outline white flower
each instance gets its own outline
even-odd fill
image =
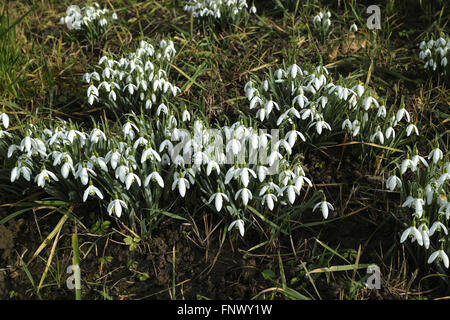
[[[314,206],[313,211],[315,211],[320,205],[321,211],[322,213],[324,218],[327,219],[328,215],[329,209],[333,211],[334,209],[334,207],[330,203],[325,200],[321,200],[323,201],[319,202]]]
[[[158,172],[156,171],[156,167],[153,172],[147,176],[144,182],[144,187],[146,187],[152,180],[156,180],[160,187],[163,188],[164,188],[164,182],[162,178]]]
[[[348,130],[352,131],[352,123],[347,117],[346,120],[343,121],[342,126],[342,130],[345,130],[343,129],[348,128]]]
[[[418,228],[418,229],[422,236],[423,241],[423,245],[425,249],[428,249],[430,245],[430,238],[428,226],[424,223],[422,223]]]
[[[446,234],[444,235],[448,235],[448,231],[445,225],[438,221],[435,221],[431,227],[429,231],[429,235],[430,237],[437,231],[441,231],[441,230]]]
[[[236,200],[240,197],[238,196],[241,195],[241,198],[244,206],[246,206],[248,204],[249,198],[251,201],[252,197],[252,194],[250,190],[245,187],[238,190],[235,196],[235,200]]]
[[[80,178],[82,184],[85,185],[89,182],[89,173],[90,173],[94,176],[96,176],[96,173],[90,168],[85,166],[84,162],[81,166],[81,164],[76,165],[78,166],[78,170],[76,171],[74,177],[76,178],[74,179]]]
[[[417,154],[412,157],[411,161],[416,169],[419,164],[421,161],[424,165],[424,166],[428,168],[429,167],[428,164],[425,159],[421,156]]]
[[[439,257],[439,259],[443,261],[445,267],[448,268],[449,268],[449,259],[446,253],[441,249],[436,251],[431,254],[428,260],[428,263],[431,264],[435,259]]]
[[[399,178],[394,174],[387,179],[386,184],[388,188],[392,191],[397,187],[397,185],[401,187],[402,186],[402,182],[401,182],[400,178]]]
[[[372,136],[371,134],[370,141],[371,143],[375,142],[375,138],[379,138],[378,139],[381,144],[384,144],[384,137],[382,132],[381,132],[379,128],[378,129]]]
[[[187,189],[189,188],[189,181],[185,178],[184,177],[184,173],[175,172],[174,176],[174,180],[172,186],[172,190],[174,190],[176,186],[178,186],[178,190],[182,198],[183,197],[184,197]]]
[[[358,26],[357,28],[356,24],[352,24],[349,29],[350,32],[357,32],[358,30]]]
[[[241,167],[239,174],[240,172],[240,177],[243,185],[245,186],[243,187],[247,187],[249,182],[249,172],[256,180],[256,174],[253,170],[246,167],[242,168]]]
[[[123,126],[122,129],[124,136],[125,140],[128,136],[131,140],[134,140],[135,136],[135,132],[133,131],[133,127],[138,133],[139,131],[139,130],[136,126],[136,125],[130,122],[126,122]]]
[[[111,201],[107,208],[107,211],[110,216],[114,213],[116,214],[116,216],[120,218],[122,211],[122,207],[126,209],[128,209],[127,205],[124,201],[119,199],[114,199],[116,200]]]
[[[208,203],[209,204],[213,201],[211,200],[215,200],[215,207],[218,212],[220,212],[221,209],[223,204],[223,199],[226,199],[224,200],[229,201],[229,199],[227,195],[223,193],[221,193],[218,189],[218,192],[212,195],[209,200]]]
[[[291,204],[293,204],[295,201],[296,194],[299,194],[301,190],[291,183],[292,184],[287,185],[282,188],[281,187],[280,193],[284,193],[285,190],[287,190],[288,199]]]
[[[255,6],[253,5],[252,5],[249,10],[250,13],[252,14],[256,14],[257,10]]]
[[[415,167],[414,162],[410,161],[412,160],[408,158],[402,161],[401,168],[401,173],[402,175],[406,172],[408,168],[411,168],[412,171],[415,171],[416,169],[416,165]]]
[[[407,122],[410,122],[410,116],[407,110],[403,107],[404,108],[399,109],[396,114],[396,121],[399,122],[401,121],[404,116],[406,116]]]
[[[10,178],[11,182],[13,182],[19,179],[21,175],[28,181],[30,181],[31,171],[31,169],[22,165],[23,164],[18,164],[17,166],[12,169]]]
[[[422,235],[417,228],[413,225],[405,230],[402,234],[400,241],[400,243],[402,243],[409,237],[407,236],[411,236],[413,240],[417,240],[418,243],[421,247],[423,244],[423,240]]]
[[[265,178],[269,172],[269,169],[266,167],[262,165],[259,165],[257,168],[257,175],[260,182],[262,182],[266,179]]]
[[[238,219],[234,221],[229,225],[228,230],[229,231],[236,225],[239,229],[239,231],[242,237],[244,236],[244,221],[242,219]]]
[[[299,137],[305,142],[306,140],[304,136],[301,132],[296,130],[294,126],[293,129],[286,134],[285,139],[286,140],[288,141],[290,147],[292,148],[294,145],[296,141],[297,137]]]
[[[116,168],[115,173],[115,178],[120,180],[123,183],[125,183],[125,180],[128,173],[130,171],[129,167],[122,163],[121,165]]]
[[[105,157],[105,161],[110,163],[111,165],[112,169],[116,169],[118,163],[119,163],[121,155],[115,148],[114,149],[109,151],[106,155]]]
[[[411,207],[415,208],[415,213],[418,215],[419,219],[422,215],[423,213],[423,206],[425,203],[425,201],[421,198],[413,198],[412,196],[408,196],[404,203],[403,202],[402,207]]]
[[[392,136],[393,140],[395,137],[395,130],[390,126],[386,129],[385,134],[386,139],[389,139],[392,134]]]
[[[277,202],[277,198],[276,195],[269,192],[262,197],[262,204],[266,204],[271,211],[273,210],[274,206],[274,202]]]
[[[190,121],[191,117],[189,111],[185,108],[182,114],[182,120],[183,122]]]
[[[55,174],[50,171],[45,169],[45,167],[44,167],[39,174],[35,177],[34,182],[38,182],[37,183],[38,186],[43,188],[44,187],[47,180],[49,180],[49,182],[52,178],[55,181],[59,181]]]
[[[429,205],[431,204],[433,199],[434,191],[430,182],[425,188],[425,192],[427,200],[427,204]]]
[[[155,158],[158,162],[161,162],[161,158],[159,154],[154,150],[150,147],[144,150],[141,157],[141,163],[144,163],[147,159],[151,159]]]
[[[85,202],[89,196],[97,195],[100,199],[103,199],[103,196],[100,190],[96,187],[92,185],[92,182],[86,189],[83,195],[83,202]]]
[[[91,132],[89,138],[91,142],[96,143],[101,139],[102,139],[105,141],[107,141],[106,135],[99,129],[98,128],[94,128]]]
[[[438,148],[436,148],[432,150],[428,156],[429,159],[432,158],[434,163],[436,164],[439,160],[443,159],[443,152]]]

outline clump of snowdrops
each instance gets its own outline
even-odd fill
[[[450,39],[447,35],[443,35],[436,40],[431,39],[427,41],[422,41],[419,46],[420,50],[419,57],[424,63],[424,69],[428,70],[434,73],[436,72],[442,75],[446,75],[449,74],[449,69],[450,49]]]
[[[117,20],[118,18],[117,14],[106,8],[101,9],[99,3],[94,3],[92,6],[88,5],[80,9],[80,7],[76,5],[69,6],[66,11],[66,16],[60,18],[60,24],[65,24],[68,29],[77,31],[81,35],[85,36],[89,39],[94,40],[104,33],[113,20]]]
[[[400,107],[397,111],[392,106],[388,111],[383,102],[374,95],[372,90],[350,80],[342,78],[335,82],[330,79],[327,69],[321,66],[300,68],[296,63],[285,69],[281,68],[273,72],[269,72],[263,80],[257,78],[250,81],[244,86],[245,94],[250,103],[249,108],[257,110],[255,115],[262,125],[273,128],[277,128],[284,132],[295,130],[302,139],[310,144],[318,145],[329,144],[339,136],[346,134],[346,139],[354,139],[361,142],[391,147],[398,145],[402,138],[420,134],[417,127],[413,122],[402,100]]]
[[[158,116],[162,113],[167,114],[171,111],[168,106],[170,101],[180,92],[179,88],[168,80],[169,65],[176,53],[172,40],[163,40],[156,46],[144,40],[140,41],[139,46],[136,50],[117,60],[108,56],[101,57],[95,71],[84,74],[83,80],[90,85],[87,90],[88,104],[93,105],[102,105],[117,114],[132,112]]]
[[[426,260],[430,263],[441,261],[445,267],[449,268],[448,249],[448,233],[450,214],[450,205],[448,197],[450,174],[449,152],[444,153],[439,147],[439,143],[435,143],[428,155],[420,155],[416,149],[410,150],[391,172],[386,181],[386,187],[391,191],[399,190],[401,201],[401,210],[404,214],[402,221],[405,225],[405,229],[401,235],[400,242],[404,243],[407,239],[431,252]]]

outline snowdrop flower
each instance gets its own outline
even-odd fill
[[[308,129],[315,125],[316,126],[316,130],[319,135],[321,134],[323,129],[327,129],[331,131],[332,130],[330,125],[322,119],[319,120],[314,122],[309,125]]]
[[[367,111],[371,106],[373,103],[378,109],[379,105],[376,99],[370,96],[364,99],[362,103],[363,105],[364,110],[366,110]]]
[[[422,223],[418,228],[418,229],[421,234],[423,241],[423,245],[425,249],[428,249],[430,245],[430,239],[428,226],[424,223]]]
[[[329,211],[330,210],[334,211],[334,207],[330,204],[332,203],[327,202],[326,199],[325,199],[320,202],[319,202],[313,207],[313,211],[320,207],[323,215],[324,219],[327,219]]]
[[[346,127],[349,131],[352,131],[352,122],[348,119],[350,118],[345,118],[347,119],[343,121],[342,125],[342,129],[343,131]]]
[[[9,126],[9,116],[4,112],[0,112],[0,120],[4,128],[7,129]]]
[[[219,164],[215,161],[213,160],[209,160],[206,172],[208,177],[210,175],[213,169],[215,169],[218,175],[219,173],[220,175],[220,168]]]
[[[437,147],[438,148],[433,149],[428,156],[429,159],[433,158],[433,164],[434,162],[436,164],[439,160],[443,159],[443,152]]]
[[[103,139],[105,141],[107,141],[106,135],[100,129],[96,128],[94,128],[89,136],[89,140],[94,143],[99,143],[97,142],[101,140],[99,139]]]
[[[114,147],[113,150],[111,150],[107,153],[105,157],[105,161],[108,163],[109,162],[112,168],[112,169],[116,169],[118,163],[119,163],[121,156],[121,155]]]
[[[356,118],[352,123],[352,127],[353,133],[352,131],[352,136],[355,137],[360,131],[361,126],[360,123]]]
[[[409,137],[410,135],[413,131],[414,129],[414,131],[417,136],[419,135],[418,128],[413,124],[409,124],[406,129],[407,136]]]
[[[75,170],[73,166],[73,165],[72,161],[69,156],[69,158],[66,158],[64,163],[61,168],[61,174],[64,179],[67,179],[70,173],[74,174]],[[69,159],[70,159],[70,161],[68,160]]]
[[[439,209],[439,212],[443,212],[445,214],[447,221],[450,217],[450,202],[445,202],[447,203],[442,204]]]
[[[147,176],[144,182],[144,187],[146,187],[150,182],[151,181],[155,180],[159,185],[162,188],[164,188],[164,182],[162,178],[158,172],[157,173],[156,168],[154,168],[153,172]]]
[[[384,119],[386,117],[387,113],[387,111],[384,105],[383,105],[378,108],[377,117],[382,117]]]
[[[178,185],[178,190],[181,197],[184,197],[187,189],[189,188],[189,181],[185,178],[184,177],[184,173],[175,172],[174,176],[174,180],[172,186],[172,190],[174,190]]]
[[[415,172],[416,168],[414,164],[411,159],[410,160],[408,155],[408,158],[403,160],[401,166],[401,173],[402,175],[406,172],[408,168],[412,168],[410,169]]]
[[[129,190],[132,184],[135,182],[140,186],[141,186],[141,179],[135,174],[134,174],[132,170],[130,170],[125,179],[126,189]]]
[[[12,169],[10,178],[11,182],[13,182],[19,179],[21,175],[28,181],[30,181],[31,171],[31,169],[25,166],[21,163],[18,163],[17,166]]]
[[[131,140],[134,140],[135,136],[135,132],[133,131],[133,127],[138,133],[139,131],[139,130],[136,125],[130,122],[126,122],[123,126],[122,129],[124,136],[125,140],[128,136]]]
[[[240,189],[236,192],[235,199],[236,201],[241,195],[242,202],[245,207],[247,205],[249,200],[251,200],[253,196],[252,195],[251,191],[245,187],[244,187]]]
[[[404,115],[406,118],[408,123],[409,121],[410,123],[410,116],[407,110],[403,107],[397,111],[396,116],[396,121],[399,122],[403,119]]]
[[[214,199],[215,201],[215,207],[218,212],[220,212],[222,208],[224,198],[227,201],[229,201],[229,199],[227,195],[223,193],[221,193],[219,188],[218,187],[217,193],[213,194],[209,199],[208,204],[210,204]]]
[[[411,161],[416,169],[420,163],[421,162],[422,162],[424,166],[428,168],[429,167],[427,161],[421,156],[417,154],[415,154],[411,159]],[[413,171],[415,171],[414,169]]]
[[[428,260],[428,264],[432,264],[431,263],[438,258],[443,261],[445,267],[448,268],[449,268],[449,259],[447,255],[442,248],[441,249],[436,251],[431,254]]]
[[[150,147],[147,147],[143,152],[141,158],[141,163],[144,163],[147,159],[151,159],[155,158],[158,162],[161,162],[161,158],[159,154],[154,150]]]
[[[128,209],[127,204],[122,200],[116,198],[116,199],[111,201],[108,206],[107,209],[107,211],[110,216],[114,213],[116,216],[120,218],[122,211],[122,207],[126,209]]]
[[[229,225],[228,230],[229,232],[233,227],[237,226],[242,237],[244,236],[244,221],[242,219],[238,219],[234,221]]]
[[[55,181],[59,181],[55,174],[50,171],[45,169],[45,166],[44,166],[39,174],[35,177],[34,182],[37,182],[37,185],[40,187],[44,188],[47,180],[50,181],[51,181],[52,178]]]
[[[358,30],[358,26],[357,28],[356,24],[352,24],[349,29],[350,32],[357,32]]]
[[[91,168],[87,167],[86,166],[84,162],[82,165],[78,164],[78,169],[75,173],[74,178],[77,179],[79,178],[82,184],[85,185],[89,182],[89,173],[93,175],[94,176],[96,176],[96,174]]]
[[[83,202],[85,202],[87,200],[88,196],[92,196],[96,195],[101,199],[103,199],[103,195],[99,189],[97,187],[93,186],[92,181],[90,181],[90,184],[86,189],[83,195]]]
[[[397,184],[400,188],[402,186],[402,182],[401,182],[400,178],[397,177],[394,172],[394,175],[391,176],[387,179],[386,184],[388,188],[392,191],[397,187]]]
[[[121,164],[121,165],[116,168],[115,171],[115,178],[120,180],[122,183],[126,183],[125,182],[126,177],[130,170],[128,166],[124,164],[123,160]]]
[[[392,134],[392,138],[395,139],[395,131],[390,125],[386,130],[385,135],[386,139],[389,139]]]
[[[423,244],[423,240],[421,232],[416,228],[414,224],[410,227],[405,230],[402,234],[400,241],[400,243],[402,243],[409,237],[410,237],[414,240],[417,240],[418,243],[421,247]]]
[[[419,218],[421,218],[423,213],[423,206],[425,203],[425,201],[421,198],[413,198],[412,196],[408,196],[406,200],[402,205],[402,207],[411,207],[415,208],[415,212]]]
[[[256,14],[257,10],[255,6],[253,5],[252,5],[249,10],[250,13],[252,14]]]
[[[286,133],[285,140],[287,140],[291,148],[293,147],[296,141],[297,137],[298,137],[305,142],[306,140],[304,136],[300,131],[296,130],[296,126],[294,125],[293,124],[292,130]]]
[[[185,106],[183,113],[182,114],[182,120],[183,122],[190,121],[191,117],[189,112]]]
[[[149,142],[148,140],[141,135],[138,139],[136,139],[133,145],[133,149],[135,149],[135,150],[140,146],[147,146]]]
[[[269,191],[262,197],[262,202],[263,206],[265,203],[269,209],[270,210],[272,211],[274,207],[274,202],[277,202],[277,198],[275,194],[274,194]],[[261,194],[260,195],[261,197]]]
[[[383,134],[378,126],[376,133],[375,131],[375,133],[371,135],[370,140],[371,143],[375,142],[375,138],[379,138],[378,139],[381,144],[384,144],[384,138]]]
[[[290,184],[285,186],[280,190],[280,194],[283,194],[286,189],[287,191],[288,199],[291,204],[293,204],[295,201],[296,194],[299,194],[301,190],[291,183]]]

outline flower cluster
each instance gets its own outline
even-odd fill
[[[385,145],[393,145],[396,138],[419,133],[415,124],[410,123],[411,119],[409,113],[403,105],[395,113],[392,109],[388,114],[387,108],[373,96],[361,84],[353,84],[346,79],[342,79],[335,83],[328,79],[328,72],[326,68],[321,66],[308,70],[304,70],[295,64],[285,69],[279,69],[267,76],[265,80],[256,79],[247,83],[244,89],[247,98],[250,102],[249,109],[257,109],[256,116],[262,123],[284,130],[294,130],[312,142],[316,142],[321,136],[330,137],[346,131],[353,138],[359,138],[363,141]],[[394,129],[399,127],[403,129],[400,134]]]
[[[104,105],[114,112],[119,112],[127,113],[133,111],[137,113],[144,112],[147,114],[152,113],[158,116],[162,113],[169,114],[168,101],[179,93],[180,89],[174,84],[169,81],[168,77],[169,65],[176,53],[173,42],[171,41],[161,40],[158,46],[156,47],[142,39],[137,49],[126,57],[122,57],[118,60],[105,56],[100,59],[98,65],[98,72],[84,73],[83,80],[90,85],[87,90],[88,103],[92,105],[97,102]]]
[[[447,241],[448,235],[448,225],[450,217],[450,204],[448,200],[448,190],[450,178],[450,162],[445,162],[449,155],[442,152],[437,145],[427,156],[420,156],[416,150],[407,154],[406,158],[402,160],[400,165],[396,168],[386,181],[386,186],[390,191],[399,190],[402,198],[402,208],[408,208],[406,219],[408,226],[401,235],[400,242],[403,243],[408,237],[414,242],[428,250],[431,247],[434,251],[428,259],[428,263],[432,263],[438,256],[443,261],[446,268],[450,267],[447,255],[448,249]],[[397,174],[397,169],[399,172],[399,177]]]
[[[115,20],[118,18],[116,13],[111,13],[109,9],[105,8],[101,9],[98,3],[94,3],[94,6],[86,6],[81,9],[76,5],[72,5],[67,8],[66,12],[66,16],[60,19],[60,23],[65,24],[69,30],[79,30],[90,31],[94,30],[98,33],[103,33],[106,29],[107,25],[112,21],[110,20]]]
[[[195,18],[212,17],[216,19],[220,19],[225,16],[229,17],[233,17],[238,15],[242,10],[248,7],[246,0],[189,0],[187,4],[184,6],[184,10],[191,13]],[[252,13],[256,13],[256,9],[253,5],[250,10]]]
[[[419,58],[425,62],[424,68],[429,70],[433,72],[438,72],[443,75],[447,74],[449,67],[448,61],[450,58],[450,39],[445,36],[436,40],[422,41],[420,44],[420,49]]]

